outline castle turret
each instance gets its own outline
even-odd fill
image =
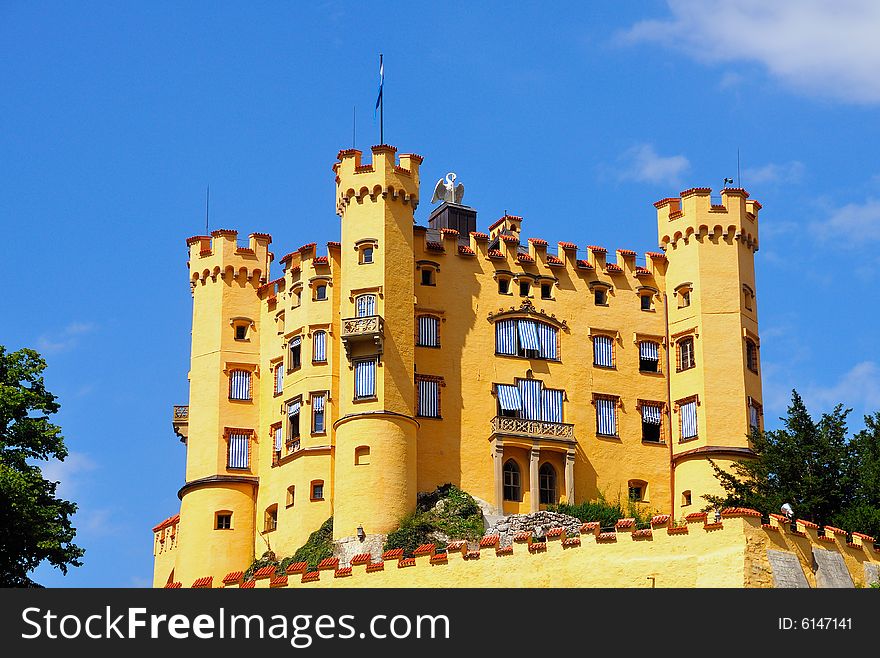
[[[372,164],[361,164],[361,152],[353,149],[341,151],[334,169],[336,176],[336,208],[342,220],[341,241],[341,334],[346,360],[340,368],[340,413],[335,425],[334,536],[337,540],[364,534],[375,543],[396,527],[403,516],[414,509],[416,501],[416,434],[418,426],[414,412],[414,332],[413,233],[414,211],[418,203],[420,155],[401,154],[397,163],[395,147],[383,145],[372,147]]]
[[[751,455],[748,437],[751,425],[761,426],[761,384],[758,354],[759,342],[755,298],[754,252],[758,249],[758,212],[761,206],[742,189],[724,189],[716,204],[709,188],[694,188],[681,193],[680,197],[657,201],[659,239],[669,261],[666,276],[669,331],[671,424],[673,471],[673,508],[676,518],[705,506],[704,494],[723,494],[709,460],[728,471],[734,461]]]
[[[186,583],[206,574],[223,574],[252,562],[254,551],[254,515],[258,475],[258,449],[271,449],[259,444],[259,362],[260,348],[258,287],[266,280],[270,257],[268,250],[271,238],[264,234],[251,234],[247,247],[239,246],[236,231],[216,230],[210,236],[195,236],[188,240],[190,277],[193,299],[193,309],[189,412],[186,465],[186,482],[179,492],[181,502],[179,543],[189,549],[179,552],[174,578]]]

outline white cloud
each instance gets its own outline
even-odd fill
[[[74,497],[83,481],[84,476],[97,468],[97,464],[86,454],[77,452],[70,452],[63,462],[55,460],[39,464],[44,478],[49,481],[60,482],[57,492],[60,496],[68,498]]]
[[[37,340],[37,350],[43,354],[65,352],[74,348],[78,343],[79,337],[95,330],[95,325],[91,323],[73,322],[60,331],[42,334]]]
[[[667,0],[672,16],[666,20],[641,21],[620,36],[627,42],[652,42],[679,48],[698,60],[709,63],[753,61],[763,66],[776,78],[791,88],[813,96],[832,98],[853,103],[872,104],[880,102],[880,37],[880,3],[875,0],[725,0]]]
[[[801,181],[806,167],[800,161],[791,161],[784,164],[770,163],[757,167],[747,168],[743,170],[742,178],[744,186],[751,186],[774,183],[796,183]]]
[[[856,365],[843,375],[834,383],[827,386],[821,386],[813,385],[803,390],[802,395],[812,413],[814,405],[817,411],[827,411],[835,405],[840,403],[847,407],[864,410],[869,413],[880,409],[880,367],[875,361],[863,361]]]
[[[832,211],[826,220],[812,223],[812,228],[817,238],[824,239],[833,237],[838,245],[855,247],[863,244],[867,241],[876,240],[880,234],[880,200],[870,199],[862,203],[851,203]]]
[[[657,184],[679,184],[681,175],[691,166],[688,160],[684,155],[663,156],[659,155],[651,144],[640,144],[629,149],[619,157],[620,167],[617,172],[619,180],[629,180]]]

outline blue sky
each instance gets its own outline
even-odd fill
[[[736,177],[740,149],[742,184],[763,204],[757,286],[767,426],[775,427],[794,386],[817,413],[840,401],[853,408],[853,426],[860,427],[862,414],[880,409],[877,286],[873,278],[880,267],[880,120],[880,6],[873,2],[668,1],[642,3],[341,3],[117,3],[3,2],[0,6],[0,221],[5,244],[0,345],[37,348],[48,359],[47,385],[60,399],[69,459],[45,468],[64,494],[79,503],[77,542],[86,548],[85,565],[66,576],[40,567],[35,579],[49,586],[146,586],[152,573],[151,526],[179,509],[176,491],[183,482],[184,448],[170,431],[171,405],[186,403],[191,298],[187,282],[185,237],[203,232],[205,186],[211,186],[211,227],[270,232],[278,255],[311,241],[321,244],[338,237],[331,167],[338,149],[352,146],[352,110],[357,116],[357,147],[366,150],[379,139],[374,114],[378,52],[385,53],[386,142],[425,155],[423,199],[444,172],[456,170],[483,228],[506,211],[523,216],[526,236],[647,251],[657,247],[654,201],[693,186],[720,187],[725,177]],[[430,209],[424,202],[416,214],[423,224]]]

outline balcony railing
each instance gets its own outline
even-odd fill
[[[532,438],[556,439],[568,441],[574,441],[574,425],[570,424],[502,416],[497,416],[492,419],[492,434],[514,435]]]
[[[188,435],[188,423],[189,409],[188,405],[174,405],[173,409],[172,426],[175,433],[179,438],[181,442],[186,443]]]
[[[348,318],[342,319],[342,327],[341,338],[346,350],[346,353],[350,355],[351,346],[354,342],[371,341],[375,343],[377,353],[381,354],[383,345],[384,335],[384,322],[381,316],[374,315],[360,317]]]

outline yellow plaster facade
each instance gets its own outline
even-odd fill
[[[641,257],[625,249],[612,255],[600,247],[561,242],[554,248],[539,238],[524,239],[522,218],[506,215],[479,232],[474,209],[445,202],[433,211],[428,227],[415,224],[421,157],[384,145],[373,147],[370,163],[355,149],[341,151],[333,168],[342,235],[324,251],[309,243],[281,258],[282,274],[270,281],[271,236],[255,232],[241,245],[236,231],[220,230],[187,239],[193,307],[189,405],[175,412],[175,427],[186,443],[186,482],[180,490],[180,515],[154,528],[155,586],[209,576],[217,580],[271,549],[279,556],[291,554],[331,515],[336,539],[387,534],[416,504],[416,494],[450,481],[503,514],[533,512],[553,502],[636,496],[648,509],[680,518],[704,505],[701,495],[718,490],[708,458],[723,466],[749,454],[748,424],[762,421],[754,269],[759,205],[742,189],[724,189],[718,197],[699,187],[656,203],[660,248]],[[517,390],[519,409],[505,408],[503,391]],[[647,407],[656,411],[660,426],[646,429]],[[653,344],[654,358],[642,359],[645,344]],[[158,541],[174,529],[174,546]]]

